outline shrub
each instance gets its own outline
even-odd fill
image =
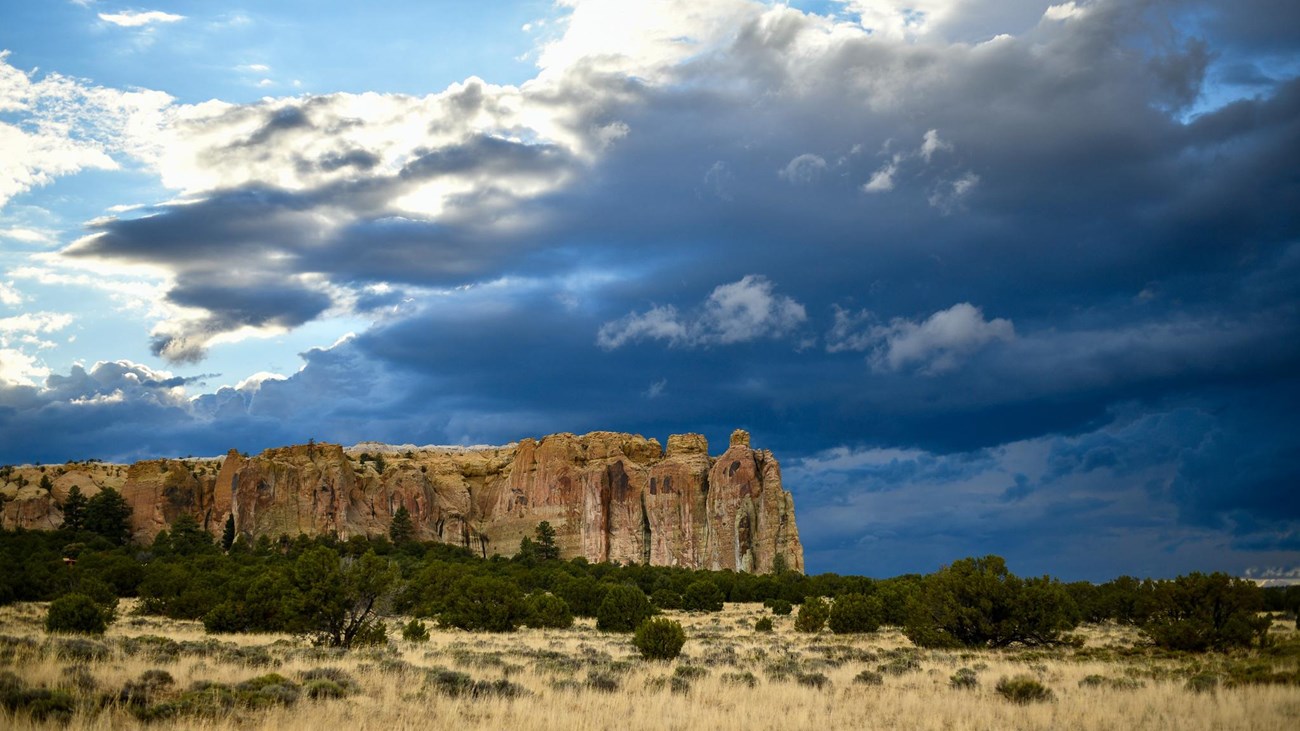
[[[653,609],[643,591],[633,585],[618,585],[610,587],[597,611],[597,628],[604,631],[625,632],[632,632],[645,620],[652,615]]]
[[[1194,573],[1158,584],[1154,600],[1155,609],[1143,629],[1159,647],[1189,651],[1220,650],[1236,647],[1248,647],[1257,641],[1262,644],[1272,619],[1256,615],[1263,607],[1263,596],[1260,589],[1250,581],[1219,573],[1209,574]]]
[[[637,628],[633,640],[633,644],[645,659],[656,660],[671,660],[679,655],[686,638],[682,627],[678,622],[662,617],[644,620]]]
[[[807,597],[801,606],[795,620],[795,629],[801,632],[815,633],[821,630],[829,616],[830,609],[826,601],[820,597]]]
[[[54,652],[59,659],[80,662],[91,662],[107,659],[110,654],[110,649],[105,645],[91,640],[80,638],[63,638],[54,643]]]
[[[1195,693],[1213,693],[1217,688],[1219,684],[1219,677],[1212,673],[1199,673],[1188,678],[1184,686],[1186,690]]]
[[[739,672],[729,672],[721,674],[720,679],[723,683],[731,685],[742,685],[751,688],[757,687],[758,682],[757,678],[751,671],[743,671]]]
[[[210,634],[229,633],[239,633],[247,630],[248,628],[235,603],[228,601],[220,603],[202,617],[202,621],[206,632]]]
[[[334,681],[322,678],[308,681],[303,684],[303,692],[310,698],[314,700],[327,699],[333,699],[345,697],[348,693],[346,689]]]
[[[693,665],[680,665],[675,668],[674,673],[674,677],[680,677],[692,680],[706,677],[710,673],[706,668]]]
[[[553,593],[566,601],[572,611],[579,616],[596,617],[609,588],[607,584],[603,584],[598,582],[590,576],[564,577],[556,582],[553,588]]]
[[[884,676],[878,672],[870,670],[864,670],[856,675],[853,682],[857,684],[878,686],[884,684]]]
[[[782,616],[786,616],[791,614],[793,610],[793,605],[786,599],[777,598],[775,599],[769,599],[764,602],[764,606],[770,609],[774,615]]]
[[[769,617],[762,617],[755,621],[754,629],[758,632],[773,632],[773,620]]]
[[[619,687],[619,682],[612,672],[593,670],[588,671],[588,676],[586,681],[586,685],[589,689],[602,692],[613,693],[618,691]]]
[[[991,556],[962,559],[925,578],[909,607],[905,630],[909,639],[920,647],[970,647],[981,646],[1004,647],[1013,643],[1029,645],[1055,644],[1061,642],[1061,634],[1074,626],[1077,608],[1062,584],[1046,577],[1038,579],[1021,579],[1010,573],[1001,557]]]
[[[653,591],[650,597],[651,603],[657,608],[662,610],[675,609],[681,609],[683,605],[683,599],[682,595],[668,588],[661,588]]]
[[[796,675],[796,681],[801,685],[818,689],[822,689],[830,684],[830,680],[825,674],[818,672],[800,673]]]
[[[975,671],[969,668],[959,668],[950,678],[950,687],[957,689],[975,689],[980,685]]]
[[[707,580],[699,580],[689,584],[682,596],[682,608],[689,611],[719,612],[723,609],[725,598],[725,593],[712,582]]]
[[[452,697],[469,697],[473,698],[492,697],[512,698],[527,695],[528,691],[520,685],[504,679],[492,681],[474,680],[467,674],[442,668],[435,668],[426,672],[426,683],[445,695]]]
[[[276,673],[270,673],[238,683],[235,688],[240,701],[249,707],[256,708],[278,705],[291,705],[296,702],[301,692],[298,685]]]
[[[12,672],[4,671],[0,673],[0,707],[11,713],[28,715],[35,721],[53,720],[65,725],[72,716],[76,706],[74,697],[68,691],[39,688],[26,688],[20,678]]]
[[[1052,691],[1032,676],[1026,675],[1019,675],[1010,678],[1004,677],[999,680],[995,687],[995,691],[1011,702],[1024,705],[1036,702],[1050,701],[1054,697]]]
[[[473,631],[512,632],[527,616],[522,593],[513,582],[487,577],[466,577],[456,583],[446,601],[446,607],[439,619],[445,625]]]
[[[830,610],[828,626],[835,634],[876,632],[883,620],[884,610],[881,601],[875,596],[868,597],[860,594],[848,594],[837,598]]]
[[[92,634],[103,634],[112,618],[110,612],[89,597],[82,594],[68,594],[54,600],[49,607],[45,624],[46,630],[50,632],[62,632]]]
[[[1078,684],[1079,688],[1091,687],[1094,688],[1106,686],[1108,680],[1105,676],[1097,674],[1090,674],[1079,681]]]
[[[547,593],[535,593],[526,597],[526,616],[525,623],[528,627],[537,628],[570,628],[573,624],[574,618],[568,604],[560,597]]]
[[[301,673],[300,678],[303,684],[303,690],[310,698],[335,698],[355,693],[360,690],[360,686],[347,672],[337,668],[326,667],[310,669]]]
[[[429,638],[429,633],[427,628],[424,623],[416,619],[412,619],[402,627],[402,637],[405,641],[412,642],[426,642]]]

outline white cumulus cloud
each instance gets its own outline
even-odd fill
[[[874,370],[890,373],[913,367],[924,375],[936,375],[956,369],[964,359],[995,342],[1009,342],[1015,339],[1014,325],[1010,320],[999,318],[986,320],[981,309],[969,303],[959,303],[919,321],[898,317],[885,324],[879,324],[869,312],[854,313],[836,307],[834,325],[827,335],[827,352],[870,351],[869,359]]]
[[[21,292],[14,287],[12,281],[8,282],[0,282],[0,303],[9,306],[15,306],[19,305],[24,301],[24,297]]]
[[[760,275],[748,275],[739,281],[717,286],[696,313],[684,315],[671,305],[655,307],[643,313],[630,313],[625,317],[604,324],[598,331],[597,342],[600,347],[610,350],[643,339],[665,340],[672,346],[694,347],[735,344],[765,338],[778,338],[790,333],[807,319],[805,307],[790,297],[775,294],[773,282]]]
[[[121,27],[141,27],[153,24],[164,23],[173,23],[183,20],[185,16],[159,11],[123,11],[119,13],[98,13],[99,20]]]
[[[808,184],[816,181],[827,170],[827,163],[823,157],[809,153],[800,155],[794,158],[782,169],[777,173],[781,178],[791,183],[798,184]]]

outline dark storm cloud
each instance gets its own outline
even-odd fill
[[[246,139],[234,144],[243,147],[256,147],[265,145],[270,142],[278,135],[284,132],[299,129],[309,129],[313,126],[304,110],[294,107],[285,107],[270,113],[265,123]]]
[[[513,176],[532,175],[551,176],[569,162],[563,149],[553,145],[526,144],[484,135],[477,135],[462,144],[452,145],[424,153],[405,166],[401,172],[402,177],[420,179],[452,174],[476,173],[481,175],[506,174]]]
[[[301,116],[262,109],[229,113],[245,145],[228,160],[234,170],[275,154],[304,164],[293,186],[257,179],[206,193],[201,201],[156,208],[149,217],[100,223],[68,255],[159,264],[177,274],[169,299],[209,314],[161,332],[173,359],[195,358],[210,337],[243,326],[293,326],[323,315],[348,290],[357,310],[402,308],[348,342],[307,353],[301,373],[175,403],[124,389],[123,402],[97,404],[123,434],[176,420],[183,427],[149,444],[160,450],[218,432],[253,448],[285,441],[501,442],[558,430],[620,429],[658,437],[699,430],[719,449],[731,429],[742,426],[784,460],[813,570],[924,571],[964,554],[1004,552],[1033,571],[1097,578],[1291,560],[1300,503],[1286,492],[1300,473],[1294,410],[1300,385],[1300,83],[1274,57],[1295,44],[1261,16],[1293,13],[1287,4],[1096,2],[1078,18],[1042,19],[1043,4],[1004,4],[984,17],[961,11],[937,29],[969,43],[911,42],[826,29],[789,7],[742,13],[727,38],[672,66],[616,73],[590,60],[516,93],[470,83],[441,99],[401,101],[430,136],[520,103],[559,117],[552,139],[514,120],[413,147],[398,159],[380,142],[341,137],[339,100],[299,100]],[[73,416],[74,392],[11,389],[6,431],[33,410],[48,433]],[[1196,115],[1190,112],[1244,62],[1276,81],[1252,81],[1251,96]],[[397,201],[432,184],[448,186],[434,213],[401,209]],[[749,281],[735,293],[763,306],[710,309],[717,292]]]

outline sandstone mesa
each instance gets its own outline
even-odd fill
[[[74,484],[88,497],[105,487],[117,488],[133,509],[132,530],[135,540],[148,541],[184,514],[218,537],[230,515],[241,537],[330,534],[341,538],[384,534],[400,505],[410,511],[418,538],[463,546],[481,555],[512,555],[541,520],[551,522],[562,557],[762,573],[771,572],[778,560],[791,570],[805,570],[791,494],[782,487],[779,464],[770,451],[751,449],[748,433],[737,429],[723,455],[710,458],[706,438],[697,434],[670,435],[665,450],[656,439],[621,433],[557,434],[498,447],[394,447],[367,443],[348,448],[324,443],[274,448],[247,458],[232,450],[224,458],[146,460],[128,466],[85,461],[44,467],[54,486],[48,493],[37,486],[43,473],[38,466],[16,467],[1,484],[0,528],[54,529],[63,521],[60,505]],[[382,474],[374,461],[359,460],[365,453],[383,455]]]

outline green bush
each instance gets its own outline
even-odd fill
[[[1004,677],[999,680],[995,687],[995,691],[1011,702],[1024,705],[1036,702],[1043,702],[1052,700],[1054,696],[1051,690],[1045,686],[1034,677],[1027,675],[1019,675],[1010,678]]]
[[[60,632],[103,635],[112,619],[111,613],[88,596],[81,594],[68,594],[54,600],[49,606],[45,626],[47,632]]]
[[[0,671],[0,707],[10,713],[27,715],[34,721],[55,721],[65,725],[71,718],[76,708],[75,698],[68,691],[39,688],[26,688],[19,677],[10,671]]]
[[[1159,647],[1188,651],[1221,650],[1263,643],[1271,622],[1270,618],[1257,615],[1263,607],[1262,591],[1252,582],[1219,573],[1209,574],[1193,573],[1156,586],[1154,602],[1155,608],[1143,629]]]
[[[219,604],[203,616],[202,621],[206,632],[211,634],[243,632],[249,629],[235,603],[228,601]]]
[[[882,673],[870,670],[863,670],[855,676],[853,683],[857,684],[878,686],[884,684],[884,677]]]
[[[881,601],[875,596],[868,597],[860,594],[847,594],[837,598],[831,608],[828,620],[828,627],[836,634],[875,632],[883,621],[884,611]]]
[[[532,628],[570,628],[573,624],[574,618],[568,604],[561,598],[549,593],[533,593],[526,598],[526,613],[525,624]]]
[[[301,673],[300,678],[303,684],[303,691],[311,698],[336,698],[360,692],[360,685],[345,671],[339,668],[325,667],[311,669]]]
[[[827,603],[822,597],[806,597],[799,610],[795,620],[795,629],[801,632],[815,633],[821,630],[829,617],[830,609]]]
[[[653,610],[645,594],[635,586],[622,584],[610,587],[597,611],[597,628],[604,631],[625,632],[632,632],[645,620],[653,614]]]
[[[974,689],[978,687],[979,683],[977,675],[975,671],[969,668],[959,668],[950,678],[950,687],[957,689]]]
[[[812,672],[808,673],[798,673],[795,680],[798,684],[817,689],[822,689],[831,684],[830,680],[825,674],[818,672]]]
[[[440,616],[441,624],[473,631],[512,632],[526,619],[527,611],[522,593],[513,582],[487,577],[466,577],[455,584],[446,602],[446,608]]]
[[[662,610],[681,609],[683,606],[683,596],[677,592],[667,588],[660,588],[653,591],[650,597],[651,603],[657,608]]]
[[[773,620],[769,617],[762,617],[755,621],[754,629],[758,632],[773,632]]]
[[[692,680],[703,678],[708,676],[709,672],[706,668],[694,665],[684,664],[676,667],[673,674],[674,676]]]
[[[553,588],[553,593],[565,600],[575,615],[595,618],[608,590],[609,585],[598,582],[590,576],[563,577],[556,581]]]
[[[1010,573],[1002,557],[992,556],[962,559],[925,578],[910,604],[905,629],[908,638],[917,646],[947,648],[985,646],[1004,647],[1013,643],[1040,645],[1061,643],[1063,632],[1075,626],[1078,610],[1069,594],[1059,582],[1045,577],[1037,579],[1021,579]]]
[[[793,606],[790,601],[779,598],[774,599],[769,599],[764,602],[764,606],[770,609],[774,615],[782,616],[786,616],[791,614],[793,610]]]
[[[425,624],[417,619],[412,619],[402,627],[402,639],[409,642],[426,642],[429,638],[429,633]]]
[[[656,660],[671,660],[679,655],[686,638],[684,630],[678,622],[666,618],[660,617],[646,620],[637,627],[633,640],[633,644],[645,659]]]
[[[717,612],[723,609],[725,594],[717,585],[710,581],[700,580],[692,583],[688,586],[682,596],[682,608],[689,611]]]

